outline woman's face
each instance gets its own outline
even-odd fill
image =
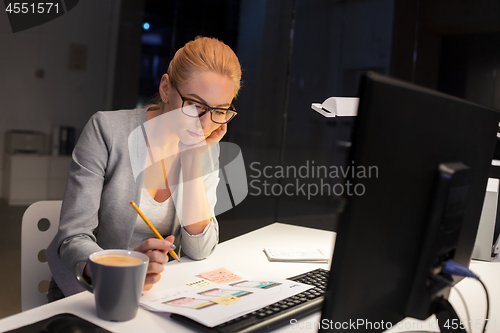
[[[191,74],[191,79],[186,83],[177,85],[177,89],[169,82],[167,73],[162,78],[162,82],[160,86],[160,94],[163,90],[162,98],[167,98],[167,103],[163,104],[166,108],[166,112],[172,111],[176,113],[174,117],[176,124],[174,129],[182,142],[187,145],[197,144],[210,136],[221,124],[214,123],[211,119],[211,113],[207,112],[200,118],[191,118],[180,112],[182,101],[180,94],[185,98],[198,101],[211,107],[229,108],[233,99],[234,85],[230,78],[210,71],[204,72],[197,71]]]

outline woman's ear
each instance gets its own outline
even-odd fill
[[[168,94],[170,88],[170,83],[168,74],[164,74],[161,79],[161,80],[159,88],[159,93],[163,102],[167,104],[169,103],[169,99]]]

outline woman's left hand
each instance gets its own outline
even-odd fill
[[[213,131],[208,137],[201,141],[195,144],[191,145],[185,145],[181,140],[179,143],[179,151],[181,158],[194,155],[200,156],[208,150],[211,146],[211,144],[215,144],[219,142],[226,133],[227,131],[227,124],[222,124],[218,128]],[[189,152],[185,154],[184,152]]]
[[[227,131],[227,124],[221,124],[221,126],[219,127],[210,134],[205,140],[207,143],[207,144],[219,142],[226,133]]]

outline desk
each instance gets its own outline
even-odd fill
[[[181,285],[188,281],[193,281],[198,273],[224,267],[232,271],[237,271],[257,277],[266,277],[287,278],[315,268],[329,269],[329,264],[309,264],[269,262],[262,250],[264,246],[281,247],[292,247],[296,246],[318,248],[327,253],[333,253],[335,233],[325,231],[277,223],[270,225],[220,244],[208,259],[201,261],[195,261],[182,257],[180,263],[174,261],[167,264],[160,282],[153,287],[152,292]],[[168,314],[150,312],[140,308],[136,318],[130,321],[121,323],[107,322],[96,317],[93,295],[86,292],[0,320],[0,332],[8,330],[38,321],[59,313],[68,312],[74,314],[116,333],[157,332],[192,332],[192,330],[170,319]],[[473,262],[470,267],[486,282],[490,295],[490,318],[496,319],[496,327],[491,327],[487,333],[500,332],[500,263]],[[485,317],[485,297],[482,288],[478,282],[470,279],[464,279],[457,286],[466,300],[472,321]],[[316,332],[308,327],[320,321],[320,312],[300,319],[301,327],[284,327],[274,331],[279,333],[300,331],[309,332]],[[465,319],[465,312],[462,302],[454,290],[449,298],[460,317]],[[432,325],[433,317],[423,322],[407,318],[402,323],[403,330],[394,328],[389,333],[408,331],[404,324],[415,325],[420,322],[424,325]],[[479,332],[482,327],[472,329],[474,333]]]
[[[325,254],[333,252],[335,233],[315,229],[293,226],[277,223],[268,226],[219,244],[211,255],[207,259],[200,261],[194,261],[186,257],[181,258],[181,262],[172,261],[167,264],[161,280],[152,288],[151,292],[179,286],[196,279],[197,274],[222,267],[226,268],[233,272],[238,271],[256,277],[264,277],[287,278],[320,267],[329,270],[329,264],[315,264],[311,263],[303,264],[292,263],[270,262],[262,251],[264,247],[290,247],[319,248],[323,250]],[[0,320],[0,332],[26,325],[49,317],[56,314],[65,312],[72,313],[116,333],[159,332],[192,332],[191,329],[170,319],[168,314],[151,312],[140,308],[137,317],[130,321],[121,323],[109,322],[100,319],[96,316],[93,295],[87,291],[79,294]]]

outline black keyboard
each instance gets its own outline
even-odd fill
[[[315,287],[304,292],[290,297],[245,315],[239,317],[214,327],[207,327],[193,320],[178,314],[171,314],[170,317],[205,332],[218,333],[236,333],[265,332],[278,327],[284,324],[290,324],[290,319],[297,319],[302,316],[309,314],[321,308],[326,289],[329,271],[324,269],[316,269],[287,279],[315,286]]]

